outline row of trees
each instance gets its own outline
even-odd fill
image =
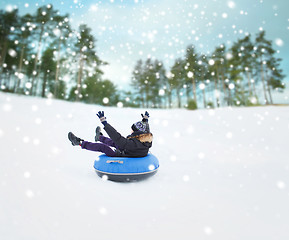
[[[17,8],[9,12],[0,10],[0,82],[1,90],[16,93],[29,95],[46,97],[52,95],[56,98],[88,102],[91,103],[102,103],[102,99],[111,95],[112,104],[119,99],[116,87],[111,81],[102,79],[103,73],[100,68],[103,65],[107,64],[99,59],[96,50],[96,39],[92,34],[90,28],[86,25],[80,25],[78,30],[72,30],[68,14],[64,15],[60,15],[58,11],[54,9],[52,5],[50,4],[38,8],[34,15],[27,14],[23,16],[19,16]]]
[[[272,91],[281,91],[286,87],[282,81],[285,77],[280,66],[281,59],[276,57],[276,51],[273,49],[272,42],[265,38],[265,31],[262,31],[257,34],[254,43],[249,35],[233,43],[231,47],[227,48],[224,44],[216,47],[211,55],[199,54],[193,44],[187,47],[185,56],[176,60],[169,72],[166,71],[162,62],[157,60],[153,61],[149,59],[144,62],[139,60],[134,69],[132,83],[138,97],[139,104],[144,107],[152,106],[161,107],[163,106],[168,107],[172,106],[175,98],[178,107],[186,106],[193,109],[198,107],[200,101],[204,107],[216,107],[228,105],[244,105],[273,104]],[[182,104],[183,96],[185,96],[186,104]]]
[[[266,39],[264,31],[258,33],[253,43],[250,35],[238,40],[229,49],[224,45],[218,46],[211,55],[199,54],[193,44],[187,47],[185,56],[176,60],[172,67],[167,71],[162,61],[149,59],[137,61],[132,74],[131,84],[133,91],[121,93],[111,81],[103,78],[102,65],[108,64],[99,58],[96,51],[96,39],[87,25],[80,25],[77,30],[72,29],[70,24],[69,15],[62,15],[49,4],[38,8],[33,15],[27,14],[23,16],[19,16],[17,8],[9,12],[0,10],[0,82],[1,90],[21,94],[46,97],[51,96],[57,98],[90,103],[115,105],[121,101],[123,106],[144,107],[187,107],[194,109],[201,105],[205,107],[217,107],[227,105],[249,105],[263,103],[273,103],[272,90],[281,90],[286,87],[282,82],[284,76],[280,67],[281,59],[275,57],[276,53],[272,46],[272,42]]]

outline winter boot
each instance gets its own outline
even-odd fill
[[[101,129],[98,125],[95,131],[95,142],[99,141],[99,137],[104,134],[101,133]]]
[[[80,145],[81,145],[81,144],[84,140],[81,139],[77,137],[71,132],[68,133],[68,138],[71,142],[73,146]]]

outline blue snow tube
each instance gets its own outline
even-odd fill
[[[147,178],[155,174],[159,167],[159,162],[157,158],[153,154],[149,154],[144,157],[135,158],[121,157],[109,157],[102,153],[94,163],[94,167],[97,174],[101,177],[105,177],[112,181],[122,182],[126,182],[142,180]]]

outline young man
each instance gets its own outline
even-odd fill
[[[142,120],[135,123],[131,125],[132,132],[130,136],[124,137],[111,126],[107,121],[103,111],[99,111],[97,115],[104,127],[104,130],[108,133],[109,138],[103,136],[103,135],[100,131],[100,127],[96,127],[96,134],[95,139],[96,143],[85,141],[82,139],[77,137],[71,132],[68,133],[68,137],[74,147],[78,145],[87,150],[102,152],[111,157],[143,157],[147,155],[149,150],[152,145],[153,135],[150,131],[148,122],[149,114],[146,110],[145,115],[141,114]]]

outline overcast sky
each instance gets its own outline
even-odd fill
[[[53,4],[56,9],[60,10],[61,14],[69,13],[73,27],[77,29],[78,25],[84,23],[90,27],[97,40],[97,51],[101,59],[108,62],[109,66],[103,69],[105,73],[105,77],[116,83],[120,87],[126,87],[129,83],[132,70],[137,60],[151,57],[163,61],[168,71],[176,58],[183,57],[187,45],[194,44],[199,53],[210,53],[217,46],[224,43],[228,46],[239,38],[243,38],[246,34],[250,33],[254,39],[259,30],[266,30],[267,39],[272,40],[274,48],[278,51],[277,56],[283,59],[281,66],[287,76],[285,81],[289,83],[289,12],[289,1],[285,0],[197,0],[110,0],[103,1],[87,0],[69,0],[50,1],[44,0],[38,1],[2,0],[1,8],[6,9],[17,7],[22,15],[27,12],[34,13],[37,7],[46,4]]]

